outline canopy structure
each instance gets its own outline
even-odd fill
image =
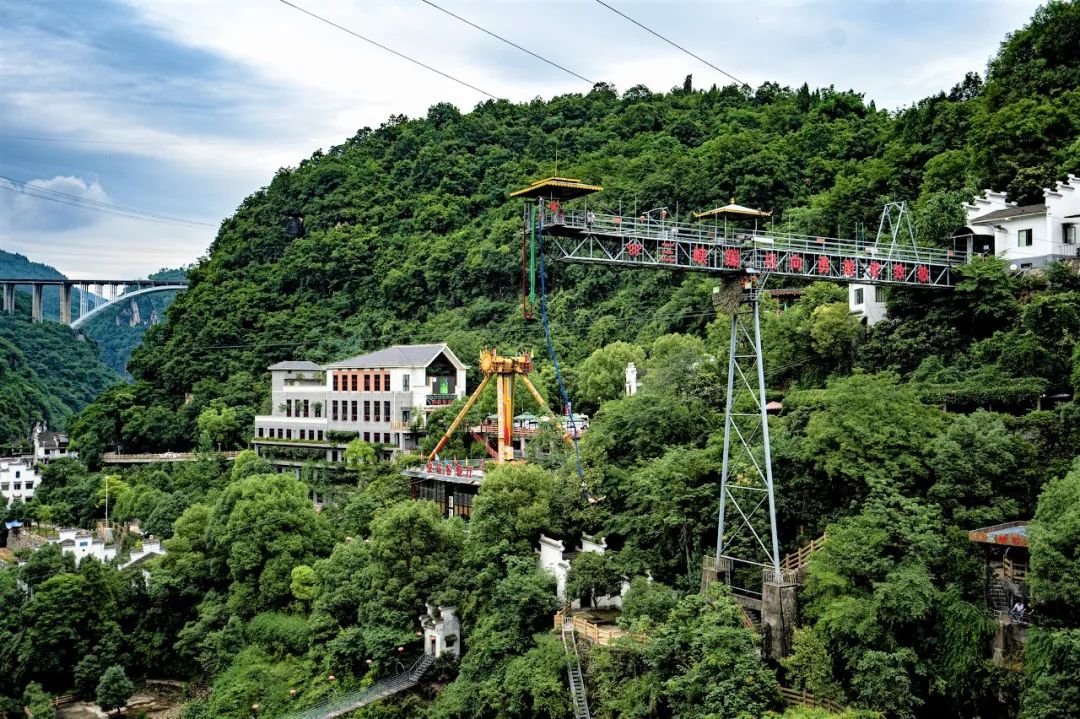
[[[772,211],[762,211],[736,204],[733,197],[731,202],[724,206],[698,213],[694,213],[694,218],[699,219],[713,217],[733,218],[746,217],[751,217],[758,218],[772,216]]]
[[[527,187],[510,193],[510,197],[538,198],[536,197],[556,199],[566,201],[597,192],[603,190],[602,186],[585,184],[579,179],[554,176],[534,182]]]

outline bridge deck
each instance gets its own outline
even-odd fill
[[[742,272],[749,268],[759,273],[806,279],[825,279],[867,284],[952,287],[952,268],[966,261],[949,250],[910,246],[879,246],[869,243],[831,238],[803,236],[771,230],[736,230],[706,223],[679,223],[649,218],[629,218],[577,209],[553,212],[545,208],[543,215],[543,233],[552,237],[560,259],[567,262],[612,264],[625,266],[692,270],[718,274]]]

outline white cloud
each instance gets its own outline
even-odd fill
[[[37,232],[54,232],[83,227],[92,223],[93,217],[88,217],[89,211],[74,206],[80,199],[106,203],[110,200],[97,179],[88,182],[80,178],[69,176],[58,176],[51,179],[35,179],[26,183],[26,189],[0,178],[0,233],[32,231]]]
[[[185,266],[204,253],[212,240],[213,230],[183,226],[151,224],[134,219],[100,214],[88,225],[58,231],[28,230],[13,234],[0,233],[0,249],[23,254],[32,260],[52,265],[69,277],[75,279],[128,279],[145,278],[149,273],[161,268]]]

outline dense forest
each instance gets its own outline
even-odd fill
[[[778,663],[765,658],[725,586],[699,593],[702,559],[715,548],[729,319],[711,305],[714,280],[696,275],[547,264],[551,327],[569,396],[593,420],[580,445],[586,496],[571,453],[493,470],[485,477],[467,527],[412,494],[397,462],[356,461],[335,474],[279,475],[252,453],[108,475],[94,470],[98,455],[111,446],[155,450],[245,442],[250,417],[269,400],[265,366],[286,358],[324,361],[396,342],[446,341],[467,363],[486,345],[508,352],[544,347],[542,328],[520,317],[520,206],[506,194],[550,172],[557,147],[561,173],[604,184],[599,201],[611,207],[703,209],[728,200],[774,210],[777,224],[811,233],[855,235],[874,225],[884,201],[909,199],[921,242],[941,245],[963,220],[961,205],[985,186],[1008,190],[1021,203],[1041,198],[1041,187],[1080,169],[1080,3],[1052,1],[1005,41],[984,74],[970,73],[952,89],[897,112],[880,111],[856,92],[779,86],[694,88],[692,79],[666,93],[597,85],[590,93],[524,103],[485,102],[467,114],[441,103],[419,119],[396,118],[279,173],[225,221],[208,257],[188,272],[192,285],[145,336],[129,364],[136,381],[106,391],[69,425],[87,466],[68,460],[49,465],[35,500],[8,513],[28,521],[89,526],[105,513],[105,486],[113,521],[136,519],[166,541],[167,555],[150,565],[149,579],[86,559],[78,568],[54,549],[39,550],[22,566],[1,572],[0,676],[9,711],[62,691],[93,697],[106,676],[183,678],[192,688],[183,719],[273,717],[395,673],[395,662],[418,655],[417,620],[426,603],[457,606],[465,651],[460,661],[442,660],[421,687],[359,711],[357,717],[512,718],[572,716],[563,644],[550,628],[558,603],[553,578],[537,568],[535,550],[541,533],[573,543],[585,532],[606,537],[610,552],[572,561],[567,590],[584,599],[630,582],[619,621],[629,635],[614,646],[582,648],[593,717],[824,717],[824,710],[782,708],[780,685],[844,706],[848,717],[1075,717],[1080,711],[1080,406],[1069,400],[1080,383],[1080,274],[1066,265],[1019,275],[991,257],[965,266],[952,293],[890,291],[888,320],[868,328],[849,315],[844,287],[810,284],[789,308],[767,305],[763,320],[770,392],[784,407],[771,421],[781,545],[788,551],[827,533],[805,572],[792,654]],[[966,531],[1014,519],[1030,519],[1030,587],[1038,618],[1024,645],[991,662],[996,619],[986,608],[983,555]],[[542,350],[537,357],[541,391],[557,397],[553,368]],[[637,395],[623,396],[623,367],[637,364],[643,383]],[[317,513],[308,495],[314,489],[336,499]]]
[[[118,375],[102,363],[97,346],[92,342],[82,340],[69,328],[53,323],[31,323],[28,317],[0,314],[0,441],[7,453],[28,449],[33,425],[40,422],[52,429],[61,429],[72,414],[82,409],[106,388],[120,380]]]

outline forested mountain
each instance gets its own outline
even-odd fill
[[[687,274],[547,264],[552,333],[575,408],[593,415],[580,446],[587,500],[570,454],[493,470],[483,481],[467,528],[413,495],[397,464],[359,462],[335,482],[306,473],[299,483],[246,452],[230,468],[219,458],[109,478],[68,461],[51,465],[38,496],[20,516],[92,524],[110,487],[115,521],[139,518],[170,539],[148,583],[91,562],[76,570],[55,553],[39,552],[26,568],[0,573],[0,598],[19,609],[0,617],[0,653],[15,669],[0,675],[0,694],[15,697],[31,682],[88,695],[107,666],[205,683],[213,689],[184,708],[184,719],[272,717],[394,673],[398,656],[416,656],[416,618],[427,602],[459,608],[464,657],[437,667],[433,684],[362,711],[361,716],[519,719],[571,716],[563,645],[551,631],[555,580],[535,568],[540,533],[575,543],[583,532],[608,538],[609,554],[575,557],[567,584],[572,597],[606,593],[632,577],[621,618],[627,642],[582,650],[593,717],[761,717],[780,710],[778,683],[851,708],[848,717],[1077,717],[1080,681],[1080,406],[1069,400],[1080,381],[1080,275],[1068,265],[1019,275],[991,257],[964,267],[953,292],[890,291],[889,319],[868,329],[849,315],[844,288],[814,283],[783,312],[769,301],[763,320],[770,391],[784,408],[771,422],[781,543],[786,552],[828,533],[806,569],[792,654],[778,664],[764,659],[726,588],[699,595],[702,559],[715,550],[729,319],[712,307],[712,279]],[[520,317],[520,206],[507,193],[551,172],[557,146],[561,173],[604,185],[596,201],[627,212],[664,205],[681,213],[728,201],[774,210],[776,223],[809,233],[855,235],[875,224],[884,201],[908,199],[921,241],[940,245],[963,220],[961,204],[987,185],[1009,190],[1020,203],[1040,198],[1041,187],[1080,169],[1080,3],[1051,2],[1004,42],[985,75],[970,73],[952,89],[897,112],[880,111],[856,92],[776,86],[694,89],[692,79],[666,93],[598,85],[589,93],[523,103],[485,102],[467,114],[442,103],[417,120],[398,117],[279,173],[225,221],[208,257],[188,273],[192,283],[132,356],[134,383],[105,391],[71,426],[85,460],[118,442],[129,450],[192,447],[228,425],[232,442],[242,446],[246,419],[268,400],[265,366],[285,358],[324,361],[395,342],[445,341],[468,363],[486,346],[537,352],[541,390],[557,396],[541,327]],[[994,664],[989,645],[999,624],[986,607],[986,564],[968,529],[1030,517],[1031,589],[1039,624]],[[637,363],[644,384],[635,396],[622,396],[625,362]],[[338,500],[317,514],[306,496],[312,488]],[[824,711],[788,710],[789,717],[821,717]]]
[[[108,386],[119,381],[120,377],[103,364],[94,343],[79,339],[69,328],[53,323],[31,323],[28,319],[0,314],[0,443],[7,449],[25,449],[28,445],[33,424],[42,422],[54,429],[60,429],[70,415],[80,410]]]

